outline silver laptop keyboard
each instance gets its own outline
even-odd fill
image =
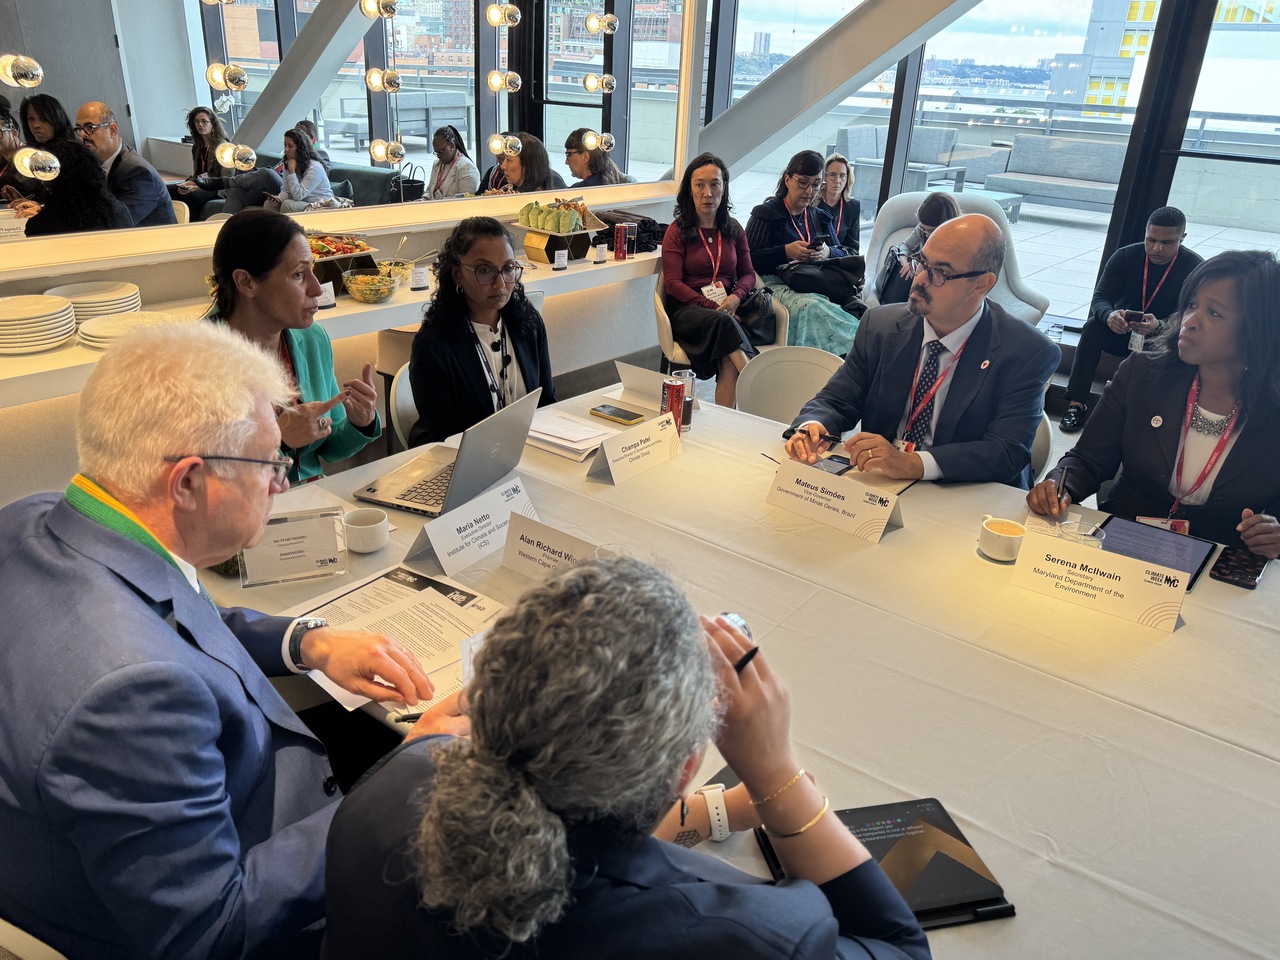
[[[398,500],[407,501],[428,508],[442,508],[453,474],[455,464],[451,463],[435,475],[425,478],[410,486],[397,497]]]

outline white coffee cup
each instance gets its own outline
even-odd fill
[[[387,545],[389,541],[389,525],[387,512],[376,508],[361,508],[346,513],[344,519],[345,538],[347,549],[356,553],[372,553]]]
[[[979,537],[979,549],[987,558],[1001,562],[1009,562],[1016,559],[1025,533],[1025,527],[1019,522],[990,515],[984,515]]]

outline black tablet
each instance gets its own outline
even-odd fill
[[[1175,569],[1191,575],[1187,590],[1192,590],[1218,544],[1186,534],[1182,534],[1116,516],[1108,516],[1101,525],[1106,535],[1102,543],[1102,550]]]

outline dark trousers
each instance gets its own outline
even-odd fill
[[[1111,331],[1104,321],[1090,319],[1085,325],[1075,352],[1066,393],[1066,400],[1087,404],[1090,398],[1092,383],[1102,352],[1121,357],[1129,354],[1129,333],[1118,334]]]
[[[188,206],[190,213],[190,220],[194,222],[202,219],[201,214],[205,205],[211,200],[218,198],[218,193],[199,189],[184,193],[177,190],[176,185],[169,185],[168,192],[171,199],[181,201]]]

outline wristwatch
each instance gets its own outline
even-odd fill
[[[727,839],[731,835],[725,798],[725,789],[722,784],[716,783],[706,785],[700,788],[696,792],[703,795],[706,802],[711,832],[710,839],[719,842]]]
[[[327,619],[317,617],[306,617],[297,619],[291,631],[288,644],[288,655],[295,668],[304,671],[310,669],[303,661],[301,650],[302,639],[306,632],[312,629],[329,626]]]

